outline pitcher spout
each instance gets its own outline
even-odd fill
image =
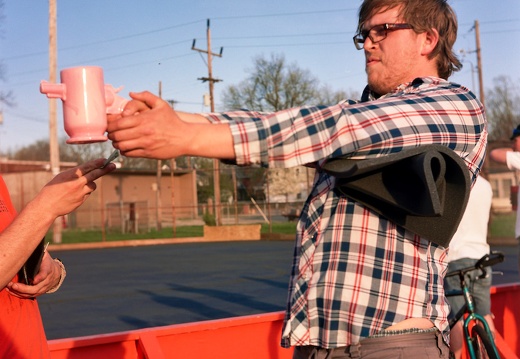
[[[44,80],[40,82],[40,92],[43,94],[47,94],[45,95],[49,98],[58,98],[65,102],[66,99],[66,85],[62,83],[58,84],[54,83],[50,83]]]

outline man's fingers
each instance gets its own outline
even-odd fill
[[[32,286],[26,285],[22,283],[13,283],[8,286],[9,291],[15,295],[21,298],[31,298],[35,297],[38,293],[38,289],[36,285]]]
[[[133,99],[127,103],[124,109],[121,114],[124,117],[132,116],[132,115],[152,109],[156,103],[157,97],[150,93],[151,92],[145,91],[147,92],[143,92],[137,93],[131,92],[129,96]]]
[[[77,167],[74,172],[77,179],[78,178],[85,177],[86,183],[91,182],[104,175],[114,170],[116,166],[112,163],[109,163],[104,166],[106,159],[102,158],[89,161]]]
[[[106,174],[111,172],[116,169],[116,165],[115,164],[111,162],[105,165],[103,160],[102,158],[101,164],[102,165],[95,168],[89,172],[84,174],[84,176],[88,183],[92,183],[97,179],[105,175]],[[98,163],[100,162],[95,162]]]
[[[143,91],[145,92],[137,92],[139,93],[131,92],[129,96],[133,99],[140,101],[148,106],[148,109],[151,109],[157,106],[162,100],[148,91]]]
[[[97,158],[99,159],[92,160],[85,163],[77,167],[76,173],[77,173],[81,176],[83,176],[91,172],[96,169],[100,169],[103,165],[106,160],[107,159],[101,158]]]

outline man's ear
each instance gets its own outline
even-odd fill
[[[431,54],[437,45],[437,44],[439,40],[439,34],[437,30],[435,29],[430,29],[430,30],[424,33],[424,38],[423,45],[421,51],[421,55],[423,55],[427,56]]]

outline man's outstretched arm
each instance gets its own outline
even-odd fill
[[[212,124],[202,116],[194,114],[175,112],[168,103],[149,92],[130,93],[133,100],[128,103],[121,115],[113,116],[108,116],[108,123],[107,130],[109,139],[113,141],[113,146],[120,150],[122,154],[128,157],[139,157],[159,159],[169,159],[185,155],[223,159],[234,159],[235,155],[233,147],[233,141],[230,128],[227,124]]]
[[[497,149],[493,149],[490,153],[490,157],[493,161],[506,164],[507,162],[507,153],[513,150],[510,148],[495,148]]]

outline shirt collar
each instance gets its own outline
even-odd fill
[[[372,101],[382,97],[384,97],[400,92],[406,92],[411,89],[420,87],[422,85],[438,84],[442,82],[448,82],[445,80],[440,78],[434,77],[421,77],[419,78],[415,78],[413,81],[401,84],[394,89],[393,91],[383,95],[379,95],[371,90],[368,85],[364,88],[361,98],[361,102]]]

